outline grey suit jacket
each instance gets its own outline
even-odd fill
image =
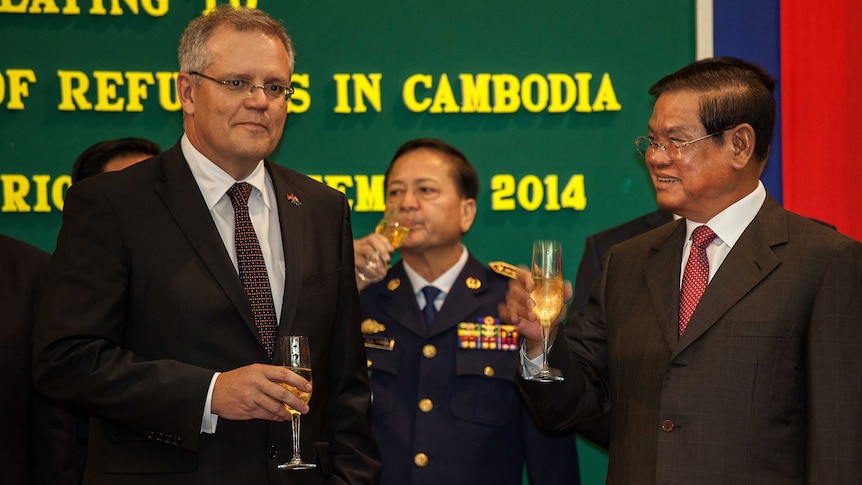
[[[375,483],[379,469],[378,452],[368,425],[370,397],[358,317],[358,302],[353,273],[352,240],[348,206],[342,194],[291,170],[265,162],[276,192],[286,268],[286,277],[279,335],[300,334],[309,336],[315,384],[309,414],[302,418],[302,450],[306,459],[319,462],[318,471],[288,474],[275,468],[292,454],[290,423],[219,420],[215,434],[200,434],[202,412],[213,372],[269,361],[255,329],[250,303],[178,144],[165,153],[120,172],[101,175],[74,185],[67,194],[63,223],[51,267],[35,341],[34,377],[38,388],[47,395],[83,406],[91,415],[90,452],[85,473],[85,483],[180,483],[185,484],[290,483]]]
[[[564,427],[610,407],[611,431],[608,483],[707,484],[827,484],[862,483],[862,297],[862,244],[822,225],[784,210],[769,197],[713,277],[681,338],[677,335],[680,265],[685,230],[683,221],[670,223],[612,248],[605,274],[593,294],[585,316],[569,322],[563,339],[552,348],[550,364],[562,368],[567,381],[561,386],[520,382],[536,416],[548,426]]]

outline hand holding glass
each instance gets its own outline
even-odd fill
[[[308,381],[312,381],[310,352],[307,336],[286,336],[279,339],[274,364],[282,366],[299,375]],[[278,465],[278,469],[289,470],[298,470],[315,468],[316,464],[303,462],[300,453],[300,413],[285,404],[285,408],[291,413],[293,452],[293,457],[289,462]],[[286,383],[279,384],[307,403],[311,397],[311,392],[304,392]]]
[[[531,270],[534,286],[531,296],[535,303],[533,310],[539,318],[542,330],[542,366],[540,371],[525,379],[541,382],[552,382],[564,380],[559,370],[548,367],[548,342],[551,325],[559,315],[563,307],[563,282],[561,244],[557,241],[543,240],[534,241]]]
[[[394,249],[398,249],[403,243],[409,232],[409,228],[398,221],[400,210],[399,206],[392,206],[387,208],[382,218],[375,228],[375,232],[385,237],[390,243]],[[384,262],[379,253],[375,252],[374,253],[365,255],[367,269],[373,269],[383,267]],[[357,274],[360,279],[364,281],[378,281],[383,278],[373,278],[361,270],[357,270]]]

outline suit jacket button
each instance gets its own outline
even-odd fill
[[[430,399],[426,398],[423,399],[419,401],[419,408],[422,412],[426,413],[430,412],[433,408],[433,403]]]
[[[484,375],[487,377],[492,377],[495,375],[495,371],[493,367],[489,366],[486,366],[483,371]]]
[[[278,454],[278,450],[276,446],[275,445],[271,445],[268,450],[268,454],[270,458],[277,458]]]
[[[423,346],[422,351],[423,356],[429,359],[430,359],[434,358],[437,354],[437,350],[435,346],[430,344],[426,344],[428,345]]]
[[[662,421],[661,426],[662,430],[666,432],[671,432],[675,428],[675,424],[670,420],[666,420]]]
[[[428,465],[428,458],[426,454],[424,453],[419,453],[414,456],[414,464],[419,467],[424,467]]]

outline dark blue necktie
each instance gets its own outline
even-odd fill
[[[426,303],[423,309],[423,313],[426,325],[429,329],[436,319],[437,309],[434,303],[436,298],[441,292],[441,290],[432,286],[426,286],[421,290],[425,297]]]

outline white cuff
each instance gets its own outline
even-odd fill
[[[211,406],[212,396],[216,380],[221,373],[217,372],[212,377],[206,398],[201,425],[201,433],[213,434],[216,431],[218,416],[211,413]]]

